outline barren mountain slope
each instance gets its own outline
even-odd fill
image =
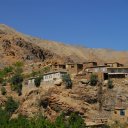
[[[117,61],[126,64],[128,63],[128,57],[127,59],[128,53],[128,52],[121,51],[117,51],[104,49],[96,49],[77,47],[78,46],[65,45],[65,44],[52,41],[44,40],[37,38],[36,38],[17,32],[13,29],[5,25],[1,24],[0,25],[0,49],[1,47],[0,54],[1,58],[5,58],[2,60],[8,60],[9,55],[5,57],[5,56],[3,55],[8,53],[7,52],[4,48],[3,50],[2,44],[7,44],[6,42],[10,41],[13,42],[11,46],[13,46],[12,48],[14,52],[16,56],[12,56],[11,54],[11,59],[14,60],[18,58],[19,59],[24,59],[24,55],[26,58],[28,55],[28,59],[34,58],[34,60],[38,61],[42,61],[42,58],[40,57],[44,56],[38,51],[42,51],[49,55],[44,58],[46,59],[50,57],[55,57],[56,55],[58,59],[66,58],[63,60],[72,60],[75,62],[91,61],[97,61],[101,63],[106,62],[113,62]],[[31,48],[30,47],[28,48],[24,47],[20,47],[19,45],[20,44],[15,42],[18,40],[24,43],[24,45],[28,44],[30,46],[31,44]],[[34,52],[33,54],[32,49],[31,49],[33,46],[33,50],[37,52],[36,53]],[[18,52],[16,52],[15,48],[16,48]],[[37,49],[38,47],[38,50],[35,50],[35,48]],[[18,45],[19,46],[14,46],[18,44]],[[61,58],[58,58],[59,57]]]

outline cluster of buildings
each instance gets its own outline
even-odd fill
[[[128,67],[125,67],[124,65],[117,62],[111,63],[105,63],[102,65],[98,65],[97,62],[86,62],[82,63],[75,63],[59,64],[50,64],[48,65],[44,67],[46,68],[48,66],[49,70],[50,71],[46,72],[45,73],[43,76],[43,82],[49,82],[51,83],[59,79],[62,79],[62,76],[66,74],[70,74],[71,78],[72,77],[76,76],[77,78],[81,77],[88,80],[90,79],[90,75],[92,74],[96,74],[97,75],[99,80],[108,80],[110,78],[124,78],[128,76]],[[33,85],[34,87],[34,78],[30,78],[28,81],[28,85]]]
[[[55,63],[57,64],[52,64],[46,65],[49,67],[49,71],[44,74],[43,77],[43,82],[49,82],[51,83],[57,80],[62,79],[63,75],[68,74],[69,74],[72,76],[83,76],[83,78],[88,79],[90,79],[90,75],[92,74],[96,74],[100,80],[106,80],[110,78],[126,78],[128,75],[128,67],[124,66],[124,65],[117,62],[111,63],[105,63],[102,65],[98,65],[98,63],[96,62],[86,62],[82,63],[73,63],[61,64]],[[115,106],[115,109],[112,111],[111,115],[111,119],[114,120],[120,120],[123,122],[128,122],[128,112],[127,107],[125,107],[121,105],[122,106]],[[99,118],[96,120],[96,122],[87,122],[87,125],[88,127],[92,126],[99,127],[105,126],[104,125],[108,120],[107,118],[103,118],[99,119]],[[34,86],[34,78],[30,78],[28,81],[28,85],[35,87]],[[100,121],[97,123],[97,120]]]
[[[50,72],[49,72],[45,74],[44,75],[44,81],[49,81],[51,80],[60,78],[62,75],[67,73],[71,75],[72,75],[76,76],[75,75],[79,76],[80,75],[84,75],[86,79],[89,79],[91,74],[95,74],[97,75],[99,79],[106,80],[110,78],[124,78],[128,76],[128,67],[125,67],[124,65],[117,62],[111,63],[104,63],[104,65],[98,65],[97,62],[85,62],[83,63],[77,63],[61,64],[53,64],[49,65],[50,69]]]

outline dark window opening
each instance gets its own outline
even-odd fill
[[[120,115],[123,116],[125,115],[125,110],[120,110]]]
[[[74,68],[74,65],[71,65],[71,68]]]

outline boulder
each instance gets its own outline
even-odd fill
[[[90,82],[86,79],[81,79],[79,82],[83,84],[88,84]]]
[[[62,82],[63,82],[62,79],[57,79],[59,80],[54,81],[54,85],[61,86]]]
[[[107,86],[108,82],[108,80],[104,80],[103,83],[104,86]]]

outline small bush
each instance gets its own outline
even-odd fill
[[[63,78],[62,76],[63,81],[65,84],[67,89],[72,88],[72,82],[69,74],[65,74],[64,76],[63,74]]]
[[[9,114],[10,115],[17,109],[19,105],[17,101],[16,103],[15,99],[14,101],[12,97],[9,97],[5,105],[5,109]]]
[[[84,122],[84,121],[81,116],[76,113],[71,113],[70,118],[69,116],[67,123],[68,121],[68,126],[72,128],[85,128],[86,126]]]
[[[21,95],[22,93],[21,94],[22,88],[23,77],[19,74],[14,75],[11,79],[11,81],[12,87],[11,85],[12,90],[17,91],[18,95]]]
[[[5,67],[3,71],[4,71],[5,75],[6,74],[13,72],[13,67],[11,66],[7,67]]]
[[[90,79],[90,83],[93,87],[94,86],[97,84],[98,80],[98,76],[95,74],[91,74]]]
[[[111,89],[114,87],[113,84],[113,82],[110,78],[108,81],[108,88]]]
[[[50,67],[48,66],[49,67],[45,67],[42,69],[43,73],[49,72],[50,71]]]
[[[2,86],[6,86],[7,82],[7,80],[3,80],[2,82]]]
[[[7,91],[6,91],[5,87],[2,87],[1,89],[1,93],[2,95],[6,95]]]
[[[42,77],[40,76],[41,77],[36,77],[34,81],[36,87],[39,87],[41,83]]]

